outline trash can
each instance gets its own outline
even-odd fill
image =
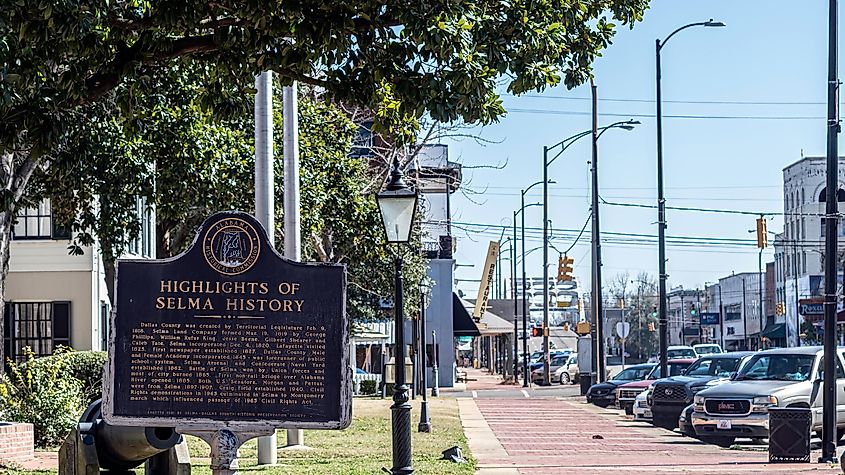
[[[583,397],[586,395],[592,383],[591,373],[580,373],[579,376],[580,389],[580,393]]]
[[[812,423],[812,417],[810,408],[783,408],[775,407],[769,409],[769,462],[775,463],[782,462],[790,463],[801,462],[810,463],[810,434]]]

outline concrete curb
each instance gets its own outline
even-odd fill
[[[478,469],[476,473],[480,475],[518,475],[519,471],[514,467],[502,467],[500,463],[490,466],[485,466],[485,460],[496,460],[500,461],[508,458],[508,454],[486,421],[472,398],[457,398],[460,417],[471,453],[478,461]]]

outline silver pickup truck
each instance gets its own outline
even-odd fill
[[[737,437],[751,438],[768,438],[768,407],[802,407],[812,409],[813,430],[820,430],[822,423],[822,400],[823,348],[818,346],[768,350],[757,353],[727,383],[700,391],[694,398],[694,409],[692,421],[697,436],[703,441],[729,447]],[[845,391],[845,372],[843,368],[843,354],[845,348],[838,348],[837,353],[837,395]],[[839,434],[845,434],[845,404],[845,397],[838,396],[837,406]]]

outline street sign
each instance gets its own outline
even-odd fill
[[[490,241],[486,259],[482,273],[479,289],[472,315],[476,322],[480,321],[483,313],[487,305],[490,289],[493,283],[495,276],[495,271],[496,261],[499,253],[500,243],[497,241]]]
[[[702,312],[700,316],[700,323],[704,325],[718,325],[720,322],[720,316],[718,312]]]
[[[806,303],[800,305],[800,313],[803,315],[824,315],[824,303]]]
[[[619,338],[624,339],[628,337],[630,330],[630,324],[627,322],[617,322],[616,327],[616,333]]]
[[[260,429],[289,428],[340,429],[351,423],[351,385],[348,322],[345,306],[346,274],[344,265],[299,263],[284,259],[275,250],[263,227],[250,215],[238,212],[221,212],[210,217],[202,224],[190,249],[176,257],[158,260],[119,260],[117,264],[116,306],[111,318],[112,329],[103,402],[104,419],[110,424],[172,427]]]

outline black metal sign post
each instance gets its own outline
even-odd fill
[[[104,400],[104,417],[109,424],[176,427],[179,432],[197,434],[212,446],[212,469],[219,474],[235,473],[237,449],[245,440],[283,428],[340,429],[350,425],[352,391],[347,318],[345,310],[346,273],[343,265],[309,264],[288,261],[276,253],[263,228],[252,216],[238,212],[217,213],[203,223],[191,247],[180,256],[161,260],[119,260],[117,266],[116,305],[112,320]]]

